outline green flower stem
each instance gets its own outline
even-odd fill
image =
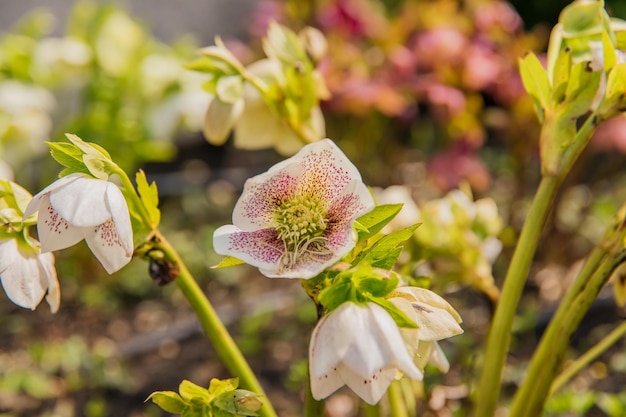
[[[324,400],[318,401],[313,398],[310,383],[310,378],[307,373],[307,384],[305,394],[305,417],[323,417],[325,413],[325,404]]]
[[[255,375],[218,315],[176,251],[170,244],[157,230],[155,234],[156,245],[165,255],[168,259],[178,265],[180,271],[176,281],[179,287],[198,317],[205,332],[213,344],[218,354],[230,372],[239,378],[241,387],[252,391],[264,397],[263,406],[259,411],[259,415],[265,417],[277,417],[276,412]]]
[[[477,398],[474,412],[476,417],[482,417],[493,416],[496,408],[499,395],[501,375],[511,338],[511,330],[516,310],[530,267],[537,244],[560,182],[556,176],[547,176],[542,179],[528,214],[506,276],[504,282],[501,295],[488,336],[486,348],[484,355],[484,365],[477,391]]]
[[[392,382],[388,389],[387,393],[390,406],[390,415],[393,417],[409,417],[408,411],[403,397],[402,388],[400,385],[401,381],[397,380]]]
[[[601,120],[594,111],[590,116],[586,118],[584,122],[580,127],[577,132],[572,145],[564,150],[561,161],[561,167],[559,177],[559,182],[561,182],[570,171],[572,167],[588,143],[596,126],[598,125]],[[598,106],[598,109],[601,105],[601,102]]]
[[[556,392],[574,376],[615,343],[626,334],[626,320],[617,327],[594,346],[565,368],[553,381],[550,391],[550,395]]]
[[[152,229],[159,225],[152,224],[150,216],[146,208],[137,193],[134,185],[126,173],[119,166],[112,162],[109,166],[112,172],[118,175],[121,181],[124,188],[127,192],[125,193],[126,197],[131,199],[134,207],[135,207],[139,210],[139,214],[145,227]]]
[[[525,381],[517,392],[511,408],[510,417],[532,417],[540,415],[553,381],[563,362],[571,335],[575,330],[602,288],[606,283],[614,270],[624,259],[624,249],[615,255],[609,252],[600,265],[584,284],[575,297],[565,296],[570,303],[562,303],[542,338],[529,366]],[[570,290],[576,291],[581,286],[575,285]],[[618,234],[623,237],[623,232]]]
[[[380,403],[374,405],[370,405],[364,402],[361,402],[363,409],[363,416],[366,417],[380,417],[381,415]]]

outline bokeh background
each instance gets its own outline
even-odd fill
[[[204,76],[184,69],[199,47],[212,44],[217,34],[244,63],[261,58],[260,39],[271,19],[297,30],[309,24],[322,30],[329,42],[329,50],[319,66],[332,97],[322,104],[329,135],[359,167],[367,184],[377,187],[404,186],[417,204],[426,204],[459,187],[496,202],[504,225],[498,237],[505,247],[493,265],[493,276],[498,286],[538,178],[537,136],[539,127],[517,73],[517,59],[527,51],[542,52],[565,1],[432,0],[428,1],[372,0],[266,1],[178,0],[99,2],[60,0],[53,2],[40,1],[0,2],[0,156],[16,180],[34,194],[54,179],[61,169],[47,154],[45,140],[60,140],[67,131],[104,146],[129,173],[141,167],[159,186],[164,233],[173,241],[253,365],[282,417],[301,415],[308,337],[317,316],[296,280],[269,280],[246,266],[217,271],[209,268],[219,262],[210,245],[214,228],[230,221],[231,211],[246,178],[263,171],[284,157],[272,150],[240,151],[229,142],[219,147],[208,144],[200,133],[208,96],[200,87]],[[154,390],[174,390],[183,378],[205,386],[212,377],[229,377],[175,285],[159,287],[150,280],[148,265],[137,259],[115,275],[108,276],[83,244],[56,254],[63,304],[54,316],[43,305],[33,312],[21,309],[0,296],[0,417],[163,416],[163,411],[144,401]],[[512,354],[504,374],[504,396],[513,393],[532,350],[578,264],[600,236],[626,198],[626,120],[619,118],[603,124],[563,187],[534,264],[515,327]],[[463,316],[465,333],[443,344],[453,368],[447,375],[429,372],[416,406],[421,416],[463,416],[468,411],[470,383],[483,360],[480,351],[493,307],[490,298],[464,280],[466,270],[433,283]],[[620,342],[550,401],[546,416],[626,416],[626,354]],[[624,316],[624,310],[616,306],[609,287],[595,304],[572,343],[572,355],[587,349]],[[327,402],[329,416],[357,416],[359,406],[348,392],[339,392]],[[626,4],[616,0],[606,4],[613,15],[626,18]]]

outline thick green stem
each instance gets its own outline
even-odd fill
[[[622,323],[610,333],[601,340],[594,346],[566,367],[563,372],[556,377],[551,385],[550,396],[557,391],[571,379],[575,375],[588,365],[595,359],[613,345],[626,334],[626,321]]]
[[[546,220],[559,184],[557,177],[547,176],[542,179],[528,214],[506,276],[503,286],[500,300],[496,309],[492,325],[488,337],[484,359],[484,365],[477,391],[477,397],[474,416],[479,417],[493,416],[496,408],[499,394],[501,374],[510,342],[512,325],[518,303],[522,293],[539,238]]]
[[[581,288],[578,284],[571,287],[570,291],[579,291],[574,297],[566,296],[570,303],[562,303],[547,329],[532,359],[524,382],[516,394],[511,408],[510,417],[533,417],[540,415],[544,404],[550,391],[550,387],[563,362],[570,338],[602,288],[610,277],[616,266],[623,262],[625,255],[608,253],[601,263]]]
[[[387,393],[390,406],[390,415],[393,417],[409,417],[408,411],[403,397],[402,388],[400,385],[401,381],[397,380],[392,382],[388,389]]]
[[[180,271],[176,282],[196,314],[206,334],[213,344],[222,361],[231,373],[239,378],[242,387],[265,397],[264,404],[259,411],[259,415],[266,417],[277,417],[276,412],[255,375],[236,344],[214,309],[176,251],[164,237],[157,233],[155,246],[162,250],[168,259],[178,265]]]
[[[325,410],[325,404],[324,400],[319,401],[313,398],[310,383],[310,376],[307,377],[307,384],[305,394],[305,410],[304,417],[323,417]]]

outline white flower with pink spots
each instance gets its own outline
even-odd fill
[[[353,226],[354,220],[374,207],[374,202],[369,190],[363,183],[357,169],[331,140],[326,139],[305,146],[294,156],[270,168],[267,172],[249,179],[245,184],[243,192],[234,209],[233,224],[220,227],[214,234],[214,248],[217,253],[238,258],[251,265],[258,267],[261,273],[269,277],[298,278],[308,279],[315,276],[347,254],[355,245]]]
[[[128,207],[126,201],[117,185],[111,182],[94,178],[80,173],[74,173],[59,179],[35,195],[25,210],[25,218],[38,211],[37,226],[42,252],[56,251],[72,246],[83,239],[109,274],[120,269],[130,261],[134,249],[133,236]]]

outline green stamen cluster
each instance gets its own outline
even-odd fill
[[[278,233],[278,239],[284,243],[285,249],[283,260],[284,266],[289,267],[293,266],[298,258],[304,255],[323,255],[328,254],[327,241],[323,234],[327,226],[326,212],[321,202],[316,199],[297,196],[290,199],[283,201],[274,214],[275,227]]]

